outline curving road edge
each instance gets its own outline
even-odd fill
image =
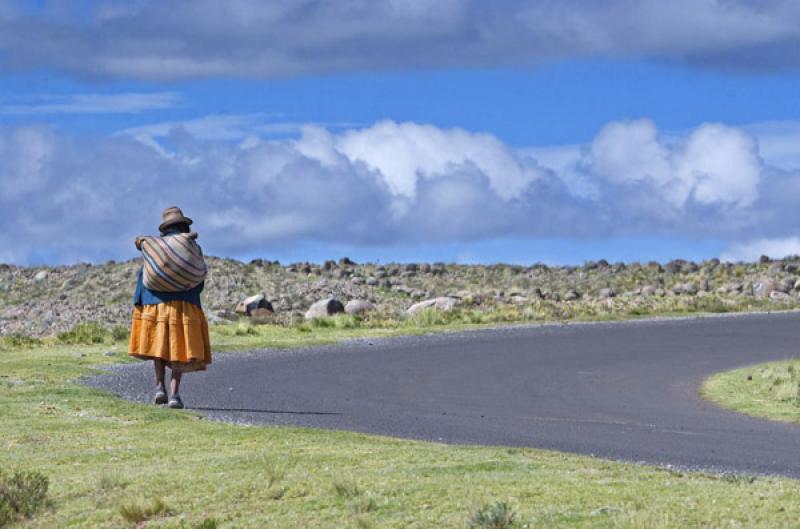
[[[713,373],[744,365],[799,356],[800,313],[780,313],[614,323],[525,326],[383,340],[362,340],[325,347],[217,355],[209,371],[185,378],[183,395],[188,407],[215,419],[236,422],[330,428],[449,443],[538,447],[627,461],[669,465],[695,470],[800,476],[800,426],[766,421],[723,410],[697,396],[701,381]],[[152,383],[149,363],[136,363],[117,367],[85,382],[134,401],[148,402]]]

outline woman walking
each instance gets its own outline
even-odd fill
[[[203,370],[211,363],[210,341],[207,322],[201,307],[200,295],[203,289],[206,272],[202,251],[195,241],[198,235],[189,229],[193,221],[184,215],[180,208],[174,206],[165,209],[162,215],[162,223],[159,227],[160,237],[137,237],[135,244],[142,253],[144,263],[138,274],[128,355],[154,362],[156,388],[153,400],[155,404],[166,404],[171,408],[184,408],[179,392],[182,375],[187,372]],[[170,395],[168,400],[165,385],[165,369],[168,365],[171,372]]]

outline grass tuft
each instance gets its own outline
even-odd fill
[[[361,515],[369,513],[373,511],[377,508],[377,504],[374,498],[370,495],[359,495],[351,500],[350,505],[351,512],[356,515]]]
[[[118,513],[127,521],[134,524],[140,524],[155,517],[163,516],[172,514],[171,510],[162,498],[157,497],[152,499],[149,504],[141,501],[136,501],[126,502],[118,506]]]
[[[333,480],[333,487],[335,492],[339,497],[346,498],[354,498],[361,495],[361,491],[357,483],[353,480],[349,478],[338,477]]]
[[[0,350],[23,349],[28,349],[40,346],[42,345],[42,340],[30,336],[18,334],[11,335],[0,337]]]
[[[99,324],[94,321],[89,323],[80,323],[76,325],[70,330],[59,334],[57,337],[58,342],[62,344],[77,345],[90,345],[103,343],[110,340],[112,335],[110,331],[104,328]]]
[[[505,502],[498,502],[492,505],[486,505],[476,511],[470,519],[467,526],[468,529],[512,529],[515,525],[516,514]]]
[[[47,504],[47,496],[49,481],[46,476],[36,471],[15,471],[9,474],[0,469],[0,528],[5,527],[20,518],[29,518]]]

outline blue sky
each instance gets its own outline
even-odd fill
[[[793,195],[800,189],[800,60],[796,55],[800,32],[787,21],[800,12],[792,2],[677,1],[667,10],[662,2],[503,1],[490,5],[467,0],[350,2],[323,6],[300,1],[275,4],[255,2],[83,2],[76,11],[57,3],[24,4],[0,0],[0,219],[8,229],[0,237],[0,261],[29,264],[122,259],[135,256],[131,237],[155,230],[161,209],[176,202],[194,217],[206,254],[315,261],[347,255],[359,260],[579,263],[586,260],[752,259],[765,252],[776,257],[800,252]],[[32,30],[45,37],[39,43],[25,38]]]

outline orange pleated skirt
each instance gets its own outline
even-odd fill
[[[202,309],[187,301],[170,301],[154,305],[136,305],[134,309],[128,355],[142,359],[161,359],[174,370],[182,372],[205,370],[207,365],[211,363],[211,354],[208,324]]]

